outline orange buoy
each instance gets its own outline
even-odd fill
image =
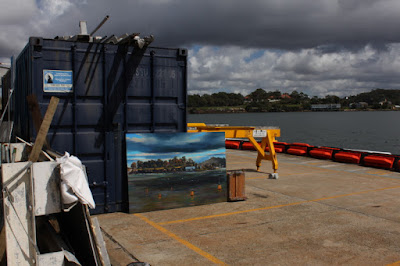
[[[191,190],[190,195],[192,197],[194,197],[194,190]]]
[[[274,142],[274,146],[275,152],[280,153],[284,153],[286,150],[286,146],[289,144],[285,142]],[[267,148],[269,152],[269,148],[267,146]]]
[[[339,152],[334,155],[334,159],[337,161],[346,163],[350,163],[359,164],[361,159],[361,153],[355,152],[348,152],[342,151],[344,152]]]
[[[243,150],[256,150],[254,146],[251,142],[243,142],[242,147]],[[258,143],[259,145],[262,143]]]
[[[306,143],[300,143],[294,142],[296,143],[292,143],[289,145],[300,146],[307,147],[311,147],[313,146]]]
[[[222,188],[221,184],[218,184],[218,189],[217,187],[218,191],[220,191],[222,190]]]
[[[276,153],[283,153],[284,151],[284,147],[278,145],[274,145],[274,149]],[[267,148],[266,146],[265,151],[269,152],[270,150],[268,146]]]
[[[163,198],[162,197],[161,193],[159,193],[158,196],[159,199]]]
[[[381,168],[391,169],[396,158],[388,156],[372,155],[368,155],[364,157],[364,164],[365,166],[369,166]]]
[[[331,149],[320,148],[311,149],[309,153],[311,157],[321,159],[330,159],[332,158],[333,150]]]
[[[290,146],[287,150],[286,152],[293,155],[298,155],[303,156],[307,155],[307,153],[308,147],[304,146]]]
[[[228,149],[239,149],[240,145],[240,141],[226,140],[225,143],[225,147]]]

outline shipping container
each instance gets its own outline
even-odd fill
[[[187,58],[187,50],[150,47],[139,49],[132,46],[100,43],[78,42],[31,37],[28,43],[16,60],[16,78],[13,98],[14,135],[33,142],[36,135],[32,117],[28,108],[27,96],[33,94],[37,97],[42,117],[45,113],[51,97],[55,96],[60,98],[47,138],[52,149],[62,153],[66,151],[78,157],[87,168],[89,183],[97,206],[93,213],[102,213],[128,210],[128,185],[126,167],[125,133],[178,132],[186,132]]]

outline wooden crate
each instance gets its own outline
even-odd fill
[[[244,171],[239,171],[235,170],[237,171],[227,171],[228,187],[229,185],[228,201],[237,201],[246,200],[245,191],[245,175]]]

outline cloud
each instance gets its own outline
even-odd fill
[[[223,46],[230,45],[251,48],[294,50],[325,45],[336,45],[340,47],[363,47],[367,44],[385,44],[399,41],[400,37],[397,33],[400,23],[397,12],[400,8],[400,2],[396,0],[341,0],[337,1],[327,0],[301,0],[293,1],[259,0],[242,1],[236,0],[205,0],[201,1],[189,0],[164,0],[152,1],[144,0],[111,2],[104,0],[89,0],[85,1],[71,0],[20,0],[14,1],[7,0],[1,12],[1,23],[23,28],[26,35],[42,33],[44,38],[67,34],[72,35],[79,31],[78,24],[79,20],[87,20],[89,32],[98,24],[105,15],[110,15],[110,21],[105,24],[99,32],[100,35],[106,35],[139,32],[143,34],[155,34],[158,45],[174,47],[200,45]],[[40,24],[40,28],[34,26]]]
[[[124,33],[140,32],[142,36],[153,34],[156,39],[153,45],[164,47],[190,47],[190,70],[189,88],[191,93],[201,93],[217,91],[227,91],[247,93],[259,87],[269,90],[280,89],[284,91],[301,90],[311,95],[324,95],[328,93],[342,95],[364,91],[377,87],[399,89],[398,73],[398,62],[400,35],[396,33],[400,27],[400,18],[397,13],[400,8],[400,0],[301,0],[293,1],[271,0],[251,0],[247,1],[231,0],[136,0],[130,1],[80,0],[4,0],[0,14],[0,61],[6,62],[11,55],[18,55],[26,44],[30,36],[40,36],[48,38],[79,33],[79,20],[86,20],[90,33],[106,15],[110,15],[110,19],[96,34],[103,36],[120,35]]]
[[[217,91],[235,92],[246,95],[258,88],[262,88],[268,91],[279,90],[285,92],[291,92],[295,90],[302,91],[311,96],[321,96],[329,94],[341,96],[354,94],[379,87],[383,88],[400,89],[400,44],[389,44],[385,50],[378,50],[370,44],[356,51],[341,51],[326,53],[321,53],[318,48],[304,49],[297,51],[275,51],[251,49],[244,49],[240,47],[228,47],[217,49],[207,46],[201,48],[197,51],[189,51],[192,55],[189,62],[189,89],[192,94],[213,93]],[[251,60],[247,59],[256,53],[261,55]]]
[[[42,0],[39,2],[39,6],[41,15],[46,17],[50,20],[58,17],[69,11],[68,10],[74,5],[71,1],[67,0]]]

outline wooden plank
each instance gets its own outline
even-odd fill
[[[36,95],[32,94],[27,96],[27,100],[29,109],[31,113],[35,130],[38,135],[38,133],[43,120],[40,110],[40,109]],[[46,148],[50,148],[50,147],[46,138],[43,146]]]
[[[38,133],[31,153],[29,157],[29,161],[36,162],[38,159],[41,152],[51,123],[58,104],[59,102],[59,98],[53,96],[51,99],[44,117],[43,122],[42,122]]]
[[[89,217],[90,220],[91,218],[92,224],[93,236],[95,240],[99,255],[100,260],[103,266],[107,266],[111,265],[111,264],[106,247],[101,230],[97,217],[92,217],[94,218]]]

